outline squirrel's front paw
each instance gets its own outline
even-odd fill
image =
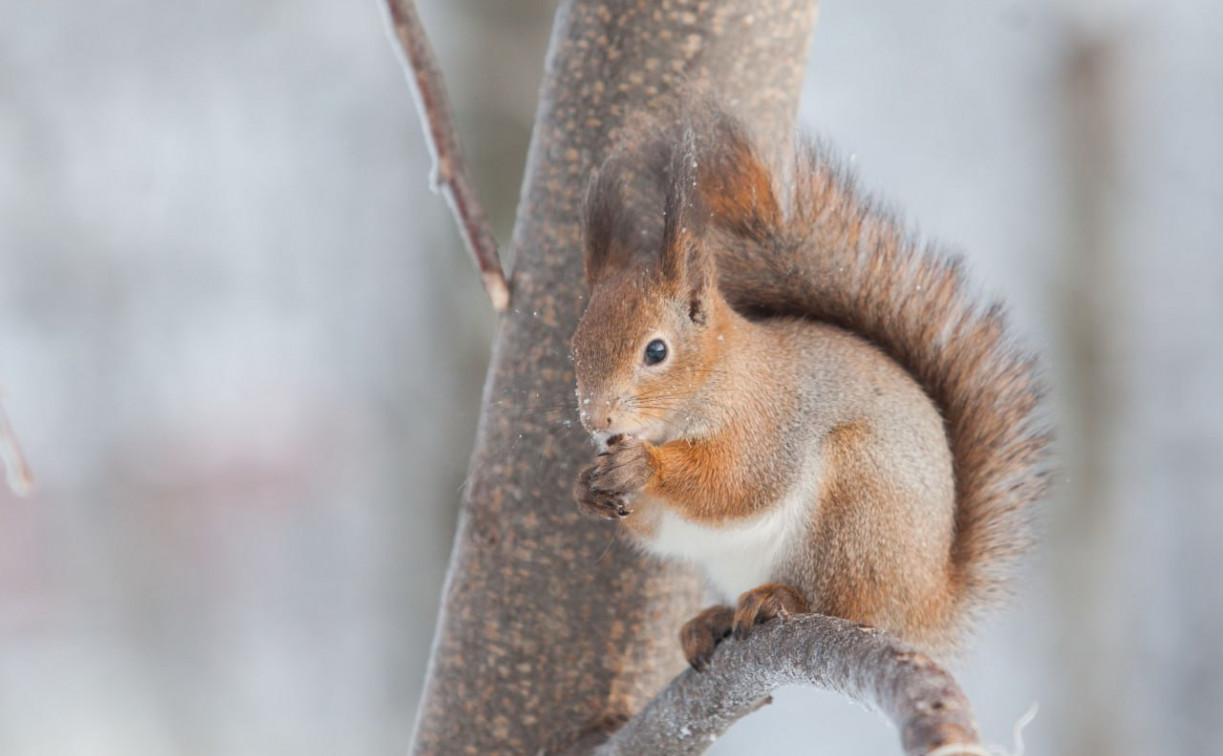
[[[579,476],[574,492],[580,511],[585,515],[591,518],[617,520],[627,516],[630,512],[627,507],[626,496],[596,489],[591,482],[599,470],[599,465],[594,465],[583,471]]]
[[[632,512],[627,506],[629,497],[643,488],[653,474],[649,449],[646,442],[632,438],[619,438],[609,444],[608,451],[600,455],[596,463],[582,472],[578,479],[575,492],[579,507],[584,514],[601,519],[621,519]]]

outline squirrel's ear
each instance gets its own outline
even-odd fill
[[[702,151],[702,159],[697,181],[700,195],[718,226],[742,235],[757,235],[776,228],[781,222],[782,213],[774,191],[771,173],[757,154],[744,126],[729,114],[715,110],[710,116],[710,141]]]
[[[710,299],[713,295],[715,273],[712,252],[705,240],[704,229],[708,214],[704,207],[696,185],[699,166],[694,134],[690,129],[685,129],[682,138],[674,145],[668,170],[663,239],[659,257],[660,270],[665,280],[673,285],[677,294],[688,299],[690,316],[694,322],[705,323]]]
[[[609,159],[593,176],[588,189],[584,204],[583,241],[585,253],[585,272],[587,283],[592,286],[607,272],[624,267],[632,256],[632,246],[629,241],[628,221],[621,183],[623,177],[621,168],[614,159]]]

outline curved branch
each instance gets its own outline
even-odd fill
[[[761,625],[746,641],[727,640],[720,646],[706,672],[685,671],[595,751],[596,756],[615,756],[646,753],[658,756],[691,756],[702,753],[734,722],[765,704],[770,693],[785,685],[806,684],[841,693],[880,710],[897,726],[906,755],[983,754],[969,702],[951,675],[927,657],[879,629],[824,615],[805,615]]]
[[[509,301],[509,288],[500,263],[498,250],[483,208],[468,175],[441,72],[412,0],[386,0],[391,23],[404,53],[409,82],[418,107],[427,143],[434,158],[432,181],[434,190],[443,193],[459,227],[460,234],[482,277],[484,287],[496,311],[505,312]]]

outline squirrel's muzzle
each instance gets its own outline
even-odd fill
[[[582,425],[595,436],[606,437],[615,433],[615,427],[622,416],[621,403],[616,399],[593,398],[589,396],[583,396],[579,391],[579,415]]]

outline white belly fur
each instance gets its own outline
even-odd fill
[[[712,586],[725,600],[732,601],[742,593],[772,580],[781,561],[807,534],[815,503],[818,474],[809,469],[790,490],[783,500],[752,518],[718,527],[712,527],[690,521],[665,504],[657,529],[646,545],[650,551],[663,556],[682,559],[696,564],[704,569]]]

